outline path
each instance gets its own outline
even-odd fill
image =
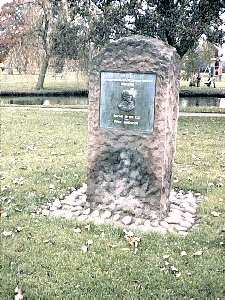
[[[85,112],[88,110],[87,107],[81,108],[82,107],[76,108],[70,108],[52,107],[47,107],[41,106],[37,107],[25,106],[1,106],[0,108],[12,109],[29,110],[39,110],[46,111],[65,112],[70,112],[74,111],[79,112]],[[180,112],[179,115],[181,117],[225,117],[225,113],[200,113],[192,112],[194,113],[186,112]]]
[[[69,108],[51,107],[39,106],[31,107],[31,105],[27,106],[1,106],[0,108],[3,108],[11,110],[13,109],[18,110],[37,110],[46,111],[63,112],[87,112],[87,108],[86,107],[82,108]]]
[[[190,117],[225,117],[225,113],[199,113],[195,112],[191,113],[187,112],[181,112],[180,111],[179,116]]]

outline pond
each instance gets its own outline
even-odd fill
[[[3,105],[7,105],[11,104],[18,105],[35,105],[52,106],[69,105],[67,106],[78,105],[88,105],[88,98],[86,97],[73,97],[75,96],[67,97],[44,97],[38,96],[40,97],[0,97],[0,104]],[[195,98],[190,97],[186,98],[180,98],[179,105],[181,110],[182,109],[192,106],[196,107],[207,106],[222,108],[225,108],[225,98],[220,98],[206,97],[208,98],[197,97]]]
[[[75,96],[67,97],[44,97],[40,96],[36,97],[32,96],[33,97],[0,97],[0,104],[3,105],[7,105],[11,104],[18,105],[36,105],[53,106],[66,105],[70,106],[75,105],[88,105],[88,98],[86,97],[73,97]]]
[[[180,110],[185,108],[188,107],[206,107],[204,106],[212,107],[225,108],[225,98],[221,98],[205,97],[206,98],[201,97],[191,98],[193,97],[188,97],[186,98],[180,98],[179,103]]]

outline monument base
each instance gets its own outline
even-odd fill
[[[192,229],[196,222],[197,216],[197,208],[198,202],[202,201],[202,196],[199,194],[195,194],[191,192],[185,193],[182,191],[177,192],[172,191],[170,195],[169,201],[171,204],[167,215],[164,217],[159,217],[159,211],[149,211],[148,218],[141,217],[137,217],[128,210],[120,210],[112,204],[101,204],[93,203],[92,207],[87,200],[86,191],[86,184],[81,189],[75,190],[70,194],[66,196],[63,200],[56,200],[50,205],[48,204],[44,206],[37,212],[45,216],[56,217],[62,217],[68,219],[73,219],[80,221],[91,222],[95,224],[109,224],[115,226],[124,228],[127,230],[144,232],[173,233],[177,233],[185,235],[188,231]]]

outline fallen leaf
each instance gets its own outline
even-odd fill
[[[89,224],[84,227],[84,228],[89,231],[91,226],[90,224]]]
[[[163,258],[165,260],[166,260],[171,256],[169,255],[164,255]]]
[[[183,257],[184,256],[188,256],[187,255],[186,251],[183,251],[179,254]]]
[[[23,185],[24,183],[24,179],[21,175],[21,177],[16,177],[13,181],[14,184],[19,185]]]
[[[11,231],[3,231],[2,234],[4,237],[9,237],[13,235],[13,232]]]
[[[20,166],[19,169],[23,170],[27,170],[27,166]]]
[[[45,240],[42,242],[46,244],[49,243],[53,245],[55,244],[55,241],[50,239],[46,239],[48,240]]]
[[[75,228],[73,231],[76,233],[81,233],[81,229],[78,227],[79,228]]]
[[[171,269],[172,273],[177,273],[178,271],[178,270],[175,266],[171,265],[173,266],[170,266],[170,271]]]
[[[118,247],[118,245],[114,244],[109,244],[109,247],[114,248]]]
[[[12,188],[11,190],[11,187],[7,186],[3,186],[2,188],[1,186],[1,191],[3,192],[7,192],[7,193],[11,192]]]
[[[215,217],[218,217],[222,214],[219,212],[213,211],[212,210],[211,215]]]
[[[29,151],[36,151],[36,147],[35,144],[30,144],[32,145],[27,145],[26,150]]]
[[[81,250],[85,253],[89,251],[91,246],[92,244],[93,246],[93,240],[88,240],[83,246],[82,244]]]
[[[204,251],[200,250],[196,252],[192,255],[195,256],[200,256],[204,253],[202,252]]]
[[[15,229],[15,231],[19,233],[20,232],[23,230],[23,227],[17,226]]]
[[[89,251],[87,250],[89,250],[87,245],[82,245],[81,250],[85,253]]]
[[[22,288],[16,287],[15,290],[15,300],[23,300],[24,298],[23,293],[24,295],[24,290],[23,292]]]
[[[137,252],[139,243],[141,239],[139,237],[135,236],[135,235],[132,231],[128,231],[124,230],[125,235],[125,239],[127,240],[129,245],[132,247],[133,247],[135,255]]]
[[[3,212],[2,214],[1,212],[1,217],[8,217],[8,216],[7,212]]]

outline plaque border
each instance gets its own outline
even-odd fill
[[[157,73],[149,71],[143,71],[145,72],[138,71],[134,72],[136,71],[123,70],[121,71],[115,70],[102,70],[99,72],[100,84],[100,89],[99,108],[99,116],[98,125],[99,129],[104,130],[113,130],[126,132],[138,135],[139,131],[141,133],[147,134],[149,135],[154,133],[155,127],[156,106],[156,91],[157,91],[156,87],[158,78]],[[101,95],[102,89],[101,74],[104,73],[124,73],[143,74],[148,74],[155,75],[155,87],[154,92],[155,90],[154,99],[154,109],[153,122],[153,126],[151,130],[146,130],[140,129],[136,130],[124,128],[116,128],[112,127],[104,128],[100,126],[101,108]]]

